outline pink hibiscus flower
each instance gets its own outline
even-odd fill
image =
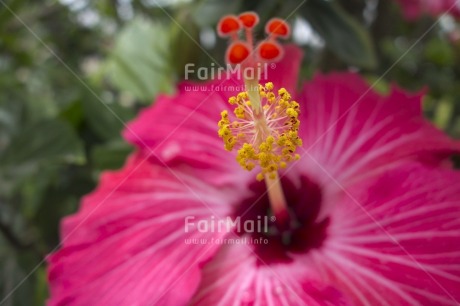
[[[326,76],[318,75],[296,95],[300,111],[293,113],[275,107],[278,117],[267,117],[269,127],[301,136],[296,148],[300,158],[287,164],[272,158],[280,166],[279,177],[291,223],[280,224],[270,212],[273,202],[265,187],[274,172],[258,158],[266,183],[257,180],[254,173],[243,170],[234,160],[244,152],[226,151],[217,133],[217,122],[230,107],[227,101],[239,93],[233,79],[196,84],[186,82],[179,85],[177,95],[159,97],[154,106],[145,109],[124,132],[124,137],[138,148],[120,171],[104,173],[96,191],[85,197],[79,211],[62,222],[62,249],[49,256],[50,305],[392,305],[457,305],[460,299],[460,174],[451,168],[447,157],[460,150],[460,145],[432,126],[421,114],[421,95],[410,95],[395,87],[386,97],[376,93],[355,73],[337,73]],[[269,81],[275,85],[265,85],[267,99],[279,89],[282,96],[273,100],[278,102],[287,98],[285,91],[295,93],[302,53],[297,47],[287,46],[281,61],[262,78],[262,84]],[[212,224],[225,224],[238,218],[245,224],[262,224],[267,230],[236,229],[232,224],[231,230],[211,230]],[[240,119],[238,112],[227,115],[232,120]],[[224,135],[225,144],[239,145]],[[242,165],[250,169],[249,158]],[[297,118],[300,123],[298,131],[294,128]],[[273,114],[268,107],[262,114]],[[286,149],[284,139],[279,146]]]
[[[456,0],[398,0],[401,5],[403,9],[405,18],[408,20],[412,21],[417,19],[423,15],[439,16],[447,13],[457,18],[460,18],[460,2]]]

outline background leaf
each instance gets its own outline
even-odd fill
[[[91,158],[93,166],[97,169],[103,170],[106,169],[118,169],[124,164],[128,154],[132,152],[133,148],[129,145],[124,142],[113,142],[107,144],[94,147],[91,153]]]
[[[83,99],[81,102],[83,106],[83,112],[88,125],[97,137],[104,140],[111,140],[117,138],[121,138],[121,132],[127,122],[134,116],[134,112],[130,108],[123,107],[116,102],[112,103],[107,103],[94,97],[88,97],[87,99]]]
[[[17,167],[29,163],[37,163],[45,160],[62,161],[74,163],[83,163],[85,159],[82,145],[75,133],[69,125],[59,120],[47,120],[34,123],[27,126],[11,140],[11,142],[0,156],[0,166]]]
[[[164,25],[158,22],[155,23],[143,18],[137,18],[126,25],[116,39],[114,48],[110,55],[108,63],[108,74],[116,86],[130,93],[145,103],[151,103],[152,99],[160,92],[172,92],[172,81],[174,77],[173,71],[170,64],[172,59],[170,58],[168,28]]]
[[[369,69],[375,68],[377,63],[376,57],[370,36],[366,29],[345,12],[335,1],[313,0],[308,0],[300,9],[302,14],[325,41],[328,49],[334,53],[340,58],[351,65]]]

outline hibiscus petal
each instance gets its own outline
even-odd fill
[[[420,165],[406,165],[384,175],[377,179],[348,190],[346,198],[332,211],[329,233],[322,250],[314,255],[314,260],[326,279],[348,294],[358,305],[457,305],[460,301],[460,203],[460,173],[450,170],[433,170]]]
[[[124,134],[125,138],[147,152],[151,154],[151,160],[162,165],[175,166],[181,164],[191,167],[190,174],[196,176],[205,170],[213,171],[201,177],[205,178],[215,177],[214,184],[224,184],[232,180],[231,176],[238,170],[234,160],[234,156],[225,151],[221,140],[217,134],[217,123],[220,119],[220,112],[227,107],[227,94],[220,91],[212,91],[213,86],[218,86],[217,81],[201,85],[197,92],[191,91],[198,84],[184,83],[179,86],[179,92],[175,97],[160,96],[157,100],[155,105],[142,111],[136,120],[130,123]],[[229,81],[225,81],[224,86],[237,86]]]
[[[157,303],[167,305],[183,305],[190,299],[197,287],[200,280],[199,265],[211,258],[218,246],[201,243],[201,239],[219,238],[226,233],[211,232],[203,233],[197,230],[196,225],[200,220],[211,222],[229,214],[230,205],[225,200],[235,198],[234,194],[213,187],[185,176],[178,170],[167,169],[150,163],[145,155],[137,154],[131,157],[125,168],[117,172],[104,174],[98,189],[84,199],[82,207],[78,213],[65,219],[62,225],[62,248],[48,258],[49,264],[49,279],[51,290],[49,305],[146,305],[150,303]],[[185,231],[185,217],[193,216],[192,224]]]
[[[451,139],[423,118],[421,111],[421,95],[410,95],[397,88],[393,88],[388,96],[383,96],[373,91],[359,75],[352,73],[336,73],[327,76],[317,75],[312,82],[305,85],[301,99],[301,130],[304,146],[298,153],[306,155],[297,166],[319,180],[319,184],[334,186],[331,182],[331,176],[341,184],[347,186],[387,170],[405,160],[412,159],[439,164],[452,154],[460,151],[460,142]]]
[[[266,68],[264,68],[267,73],[262,73],[260,83],[263,84],[266,82],[272,82],[276,88],[284,88],[293,95],[297,92],[297,89],[299,77],[299,73],[303,56],[302,50],[294,45],[284,45],[285,53],[284,58],[280,62],[276,63],[267,64]]]
[[[268,264],[258,257],[254,251],[255,246],[249,237],[243,237],[229,236],[217,243],[224,244],[213,260],[208,263],[203,269],[203,275],[202,282],[191,304],[196,305],[286,305],[327,305],[332,306],[349,305],[344,299],[340,292],[320,280],[316,272],[311,269],[311,265],[305,265],[299,261],[272,263]]]

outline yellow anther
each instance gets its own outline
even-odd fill
[[[237,106],[239,107],[235,108],[234,112],[237,118],[242,119],[246,118],[245,117],[245,111],[243,107],[241,106]]]
[[[259,151],[264,152],[268,151],[268,145],[265,143],[261,143],[259,146]]]
[[[255,168],[255,164],[251,162],[249,162],[248,164],[247,162],[246,169],[246,170],[250,171],[254,169]]]
[[[275,141],[274,137],[271,135],[269,136],[268,136],[266,140],[267,144],[272,145]]]
[[[274,102],[276,98],[275,94],[271,92],[267,93],[267,98],[269,102]]]
[[[248,98],[248,93],[246,92],[242,92],[237,95],[237,100],[244,100]]]
[[[278,95],[283,96],[288,93],[286,89],[284,88],[280,88],[278,91]]]
[[[285,88],[281,88],[278,92],[279,96],[283,99],[287,100],[291,100],[291,96],[290,95]]]
[[[286,111],[287,115],[291,117],[292,118],[297,118],[298,114],[293,108],[288,108]]]
[[[295,152],[297,148],[302,145],[302,141],[299,137],[298,130],[300,124],[299,117],[299,104],[291,99],[290,95],[283,87],[278,92],[278,97],[273,93],[274,85],[269,81],[265,86],[259,85],[259,92],[263,114],[253,112],[251,103],[248,99],[248,92],[241,92],[235,97],[228,98],[229,104],[236,105],[232,119],[226,110],[221,113],[221,119],[218,123],[218,134],[223,140],[225,149],[229,151],[236,149],[237,153],[236,160],[243,169],[250,171],[259,166],[260,170],[256,177],[260,182],[266,176],[270,178],[276,178],[276,174],[279,169],[286,169],[287,163],[301,158]]]

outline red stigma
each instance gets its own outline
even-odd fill
[[[231,44],[227,50],[227,53],[226,58],[228,63],[233,64],[237,64],[241,63],[245,60],[247,59],[250,54],[250,50],[248,46],[245,43],[241,42],[235,42]]]
[[[256,13],[252,12],[247,12],[240,14],[238,17],[244,26],[244,27],[248,28],[252,28],[256,26],[259,22],[259,17]]]
[[[264,41],[259,44],[258,49],[257,47],[259,57],[265,61],[276,61],[282,58],[283,52],[283,48],[277,43],[273,41]]]
[[[239,20],[236,16],[230,15],[221,18],[218,25],[218,34],[222,37],[226,37],[232,34],[233,33],[238,32],[241,28],[241,24]]]
[[[290,33],[290,27],[284,20],[277,18],[273,18],[266,24],[265,31],[268,34],[276,37],[285,38],[289,37]]]
[[[274,62],[280,60],[284,54],[284,48],[275,40],[278,38],[288,38],[291,32],[289,24],[283,20],[278,18],[271,19],[265,26],[265,31],[268,35],[268,38],[258,43],[253,41],[253,29],[259,24],[259,16],[254,12],[243,12],[239,16],[229,15],[222,17],[218,24],[217,28],[218,34],[222,37],[229,37],[231,43],[227,49],[226,56],[226,62],[233,65],[239,64],[245,61],[250,65],[254,65],[260,62]],[[245,40],[242,40],[239,35],[240,31],[244,29]]]

